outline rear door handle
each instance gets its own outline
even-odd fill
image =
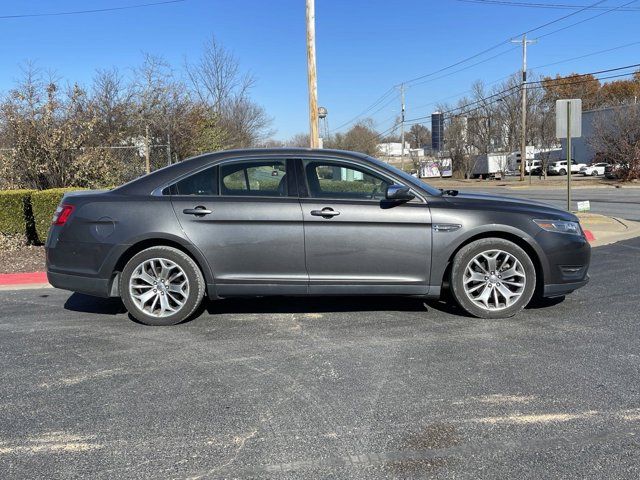
[[[197,207],[189,209],[185,209],[183,210],[183,214],[198,216],[202,216],[207,215],[213,213],[212,210],[207,209],[203,206],[197,206]]]
[[[331,218],[335,216],[340,215],[340,211],[336,211],[329,207],[326,207],[321,210],[313,210],[310,212],[312,216],[320,216],[324,218]]]

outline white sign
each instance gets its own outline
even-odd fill
[[[587,201],[578,201],[577,203],[577,207],[579,212],[585,212],[590,211],[590,203],[587,199]]]
[[[582,99],[563,99],[556,101],[556,138],[567,138],[568,111],[570,108],[570,130],[571,138],[577,138],[581,137],[582,117]]]

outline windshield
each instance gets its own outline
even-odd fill
[[[442,192],[439,190],[424,182],[420,179],[409,174],[389,164],[378,159],[371,157],[367,157],[372,161],[377,164],[391,171],[405,180],[409,183],[419,187],[427,192],[433,196],[441,196]]]

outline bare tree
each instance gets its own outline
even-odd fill
[[[406,135],[407,140],[413,148],[420,148],[426,145],[430,146],[431,142],[431,131],[425,126],[421,124],[413,124],[410,128]]]
[[[298,133],[293,136],[285,142],[285,145],[291,147],[308,147],[310,143],[309,142],[309,134],[305,133]]]
[[[631,180],[640,179],[640,105],[633,104],[621,106],[601,111],[596,117],[594,123],[594,133],[590,141],[599,156],[615,166],[614,173],[621,180]]]
[[[263,141],[270,133],[269,128],[272,122],[263,108],[252,101],[249,96],[250,91],[255,83],[255,77],[249,73],[241,73],[239,62],[236,57],[213,37],[204,46],[203,53],[195,63],[186,63],[186,71],[193,90],[201,102],[209,106],[220,121],[222,128],[226,130],[225,147],[247,147],[254,146]]]

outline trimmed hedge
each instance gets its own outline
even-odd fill
[[[26,237],[33,229],[33,219],[31,213],[31,203],[30,205],[31,195],[36,191],[32,190],[6,190],[0,192],[0,233],[7,235],[22,235]]]
[[[319,181],[320,187],[323,192],[344,192],[371,193],[378,185],[378,183],[371,183],[363,181],[352,181],[338,180],[320,179]]]
[[[60,188],[38,191],[31,194],[31,205],[32,209],[36,235],[38,241],[44,243],[46,240],[49,229],[51,225],[53,215],[62,198],[65,193],[84,189],[76,187],[74,188]]]

